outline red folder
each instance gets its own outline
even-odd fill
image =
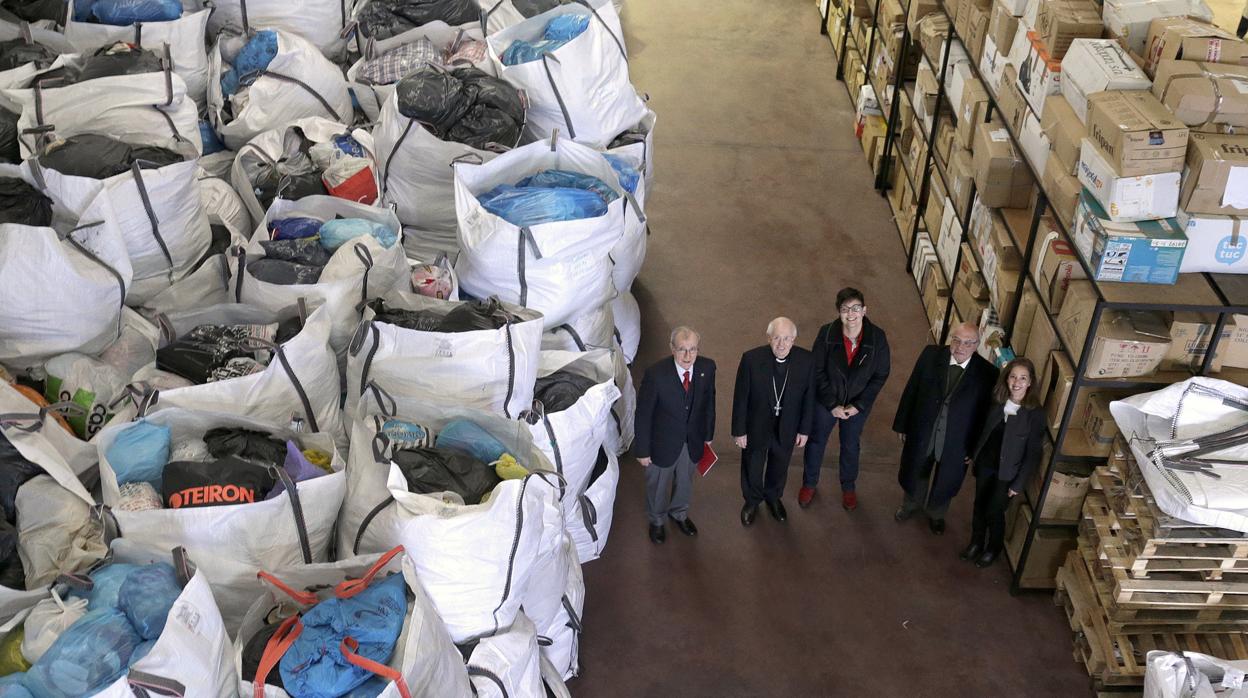
[[[701,476],[706,476],[719,459],[717,455],[709,443],[704,445],[704,449],[701,457],[697,464],[697,469]]]

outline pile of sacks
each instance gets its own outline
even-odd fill
[[[297,6],[274,0],[22,0],[0,8],[0,698],[102,696],[563,696],[577,672],[585,588],[580,566],[602,555],[609,535],[621,454],[631,443],[635,396],[629,369],[639,341],[640,317],[630,290],[645,257],[655,115],[631,84],[618,7],[608,0],[310,0]]]

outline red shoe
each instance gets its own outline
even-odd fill
[[[811,503],[815,494],[815,487],[808,487],[802,486],[799,491],[798,498],[799,507],[803,508],[807,508]]]
[[[844,509],[848,511],[852,511],[856,509],[858,504],[857,499],[856,492],[850,491],[848,492],[843,492],[842,497],[842,504]]]

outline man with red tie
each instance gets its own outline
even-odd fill
[[[671,332],[670,343],[674,360],[662,359],[646,370],[638,394],[633,451],[639,463],[645,468],[650,540],[658,545],[666,541],[664,522],[669,516],[686,536],[695,536],[698,530],[688,515],[694,471],[705,447],[713,438],[715,418],[715,361],[698,355],[701,336],[691,328],[682,325]]]

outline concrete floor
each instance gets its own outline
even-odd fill
[[[898,439],[889,429],[902,386],[927,336],[917,290],[905,271],[904,254],[886,201],[871,190],[869,170],[851,127],[852,111],[844,86],[835,80],[831,46],[817,31],[817,11],[809,0],[628,0],[625,15],[633,79],[658,112],[656,191],[648,204],[652,231],[648,259],[635,290],[643,311],[644,335],[636,372],[664,355],[670,327],[688,323],[703,331],[703,353],[719,362],[717,449],[723,461],[696,485],[691,515],[702,532],[692,540],[670,528],[666,545],[654,546],[647,540],[641,467],[625,458],[612,535],[604,557],[584,568],[588,590],[581,653],[582,675],[569,685],[576,696],[807,696],[840,695],[970,696],[1076,696],[1090,693],[1088,677],[1072,659],[1071,633],[1049,594],[1009,595],[1006,564],[981,571],[956,559],[969,534],[970,488],[958,496],[944,537],[932,536],[922,521],[896,524]],[[833,296],[845,284],[864,290],[871,318],[889,332],[895,368],[865,435],[859,510],[849,515],[839,506],[834,447],[829,448],[820,496],[808,511],[795,505],[801,466],[790,470],[788,524],[778,524],[763,511],[752,529],[740,526],[739,456],[728,433],[732,380],[740,353],[763,342],[766,323],[774,315],[787,314],[800,325],[799,345],[808,346],[819,325],[834,318]]]

